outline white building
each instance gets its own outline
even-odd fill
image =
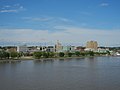
[[[27,45],[20,45],[22,46],[17,46],[17,52],[21,52],[25,53],[29,51],[28,50]]]
[[[55,52],[55,47],[53,46],[38,46],[37,49],[39,51],[44,52],[42,51],[49,52]]]
[[[65,52],[75,52],[75,46],[63,46],[62,51]]]
[[[101,48],[98,48],[98,52],[101,53],[105,53],[110,50],[107,49]]]

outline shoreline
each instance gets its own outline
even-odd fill
[[[38,61],[36,60],[41,61],[45,61],[43,60],[48,61],[52,59],[54,60],[57,59],[67,59],[80,58],[88,58],[101,57],[120,57],[118,56],[85,56],[71,57],[56,57],[48,58],[44,58],[36,59],[32,57],[27,57],[29,56],[25,57],[22,57],[18,59],[0,59],[0,63],[3,62],[17,62],[26,61],[33,60]]]

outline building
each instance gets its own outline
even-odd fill
[[[79,51],[83,52],[85,48],[86,47],[78,46],[76,48],[75,46],[75,51]]]
[[[61,52],[62,50],[62,45],[57,39],[57,43],[55,45],[55,52]]]
[[[9,52],[17,52],[17,47],[13,46],[8,46],[10,47],[6,47],[6,51]]]
[[[54,52],[55,51],[54,46],[48,46],[46,49],[47,52]]]
[[[98,48],[97,52],[98,51],[100,53],[108,53],[106,52],[111,50],[104,48],[103,48]]]
[[[84,50],[89,51],[96,51],[98,49],[98,45],[97,41],[88,41],[86,44],[86,49]]]
[[[21,52],[25,53],[29,51],[28,50],[27,45],[20,45],[22,46],[17,46],[17,52]]]
[[[37,46],[37,50],[43,52],[54,52],[55,50],[54,46]]]
[[[62,51],[65,52],[75,52],[75,46],[63,46]]]

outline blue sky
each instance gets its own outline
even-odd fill
[[[97,42],[101,45],[109,46],[116,45],[120,43],[120,41],[118,38],[120,35],[120,4],[119,6],[120,0],[0,0],[0,43],[7,42],[54,42],[59,39],[62,43],[76,43],[82,45],[84,45],[87,41],[92,40],[99,41]]]

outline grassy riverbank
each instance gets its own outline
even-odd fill
[[[31,60],[49,60],[54,59],[52,60],[61,59],[66,59],[79,58],[86,58],[99,57],[104,57],[102,56],[79,56],[65,57],[59,57],[45,58],[35,59],[34,57],[30,56],[24,56],[26,57],[22,57],[18,59],[4,59],[0,60],[0,63],[7,62],[15,62],[19,61],[20,63],[20,61]]]

